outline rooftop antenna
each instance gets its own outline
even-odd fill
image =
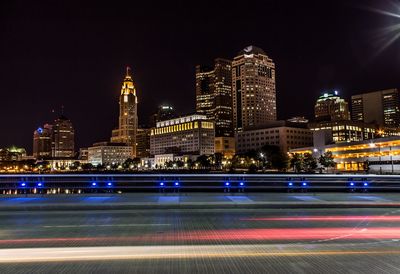
[[[131,72],[130,74],[131,70],[131,69],[128,65],[126,68],[126,75],[127,77],[130,76]]]

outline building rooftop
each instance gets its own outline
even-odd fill
[[[161,127],[179,124],[193,121],[198,120],[208,120],[207,116],[206,115],[198,114],[190,114],[192,115],[188,115],[175,118],[161,121],[156,123],[156,128]]]
[[[248,46],[239,52],[239,55],[248,54],[257,54],[268,55],[265,52],[265,51],[258,47],[251,45]]]

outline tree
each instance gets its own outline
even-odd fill
[[[129,158],[125,160],[122,166],[124,166],[122,167],[126,170],[134,168],[134,160],[131,158]]]
[[[223,155],[222,153],[215,153],[211,156],[212,160],[212,163],[214,167],[214,168],[219,169],[220,169],[222,165]]]
[[[296,153],[294,155],[293,153],[290,159],[290,167],[292,167],[294,172],[301,172],[303,170],[304,166],[303,157],[304,159],[303,155]]]
[[[282,152],[279,146],[271,145],[265,145],[258,151],[258,155],[259,160],[261,160],[263,168],[264,167],[276,169],[280,170],[281,171],[286,169],[288,164],[288,159],[287,155]]]
[[[307,172],[314,172],[317,167],[318,166],[317,161],[314,156],[310,153],[306,153],[305,152],[303,161],[304,163],[304,170]]]
[[[70,167],[70,170],[77,170],[81,165],[79,161],[75,161],[70,165],[69,169]]]
[[[166,161],[164,164],[165,167],[168,168],[172,168],[174,163],[173,161]]]
[[[319,163],[329,171],[329,167],[335,167],[336,165],[336,163],[334,161],[333,155],[331,151],[327,151],[319,157]]]
[[[182,160],[178,160],[175,162],[177,167],[180,169],[184,167],[184,162]]]
[[[93,165],[90,163],[85,163],[81,165],[82,170],[88,171],[89,170],[93,169]]]
[[[211,164],[208,156],[206,155],[201,155],[197,158],[196,162],[203,168],[209,168]]]

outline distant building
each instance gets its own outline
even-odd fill
[[[74,129],[72,124],[70,120],[63,115],[54,121],[52,128],[53,135],[52,142],[52,158],[71,158],[75,157]]]
[[[150,145],[150,155],[169,154],[175,154],[209,155],[215,153],[214,141],[215,133],[214,122],[207,119],[206,115],[193,114],[195,115],[186,116],[164,121],[158,122],[155,128],[151,128]]]
[[[332,135],[332,139],[334,143],[349,142],[366,140],[375,138],[376,126],[372,124],[368,124],[360,122],[356,122],[347,120],[340,121],[329,121],[309,123],[309,127],[312,131],[329,130]]]
[[[400,123],[400,98],[398,89],[389,89],[385,90],[377,91],[351,96],[352,112],[352,121],[358,121],[368,123],[374,123],[380,125],[378,126],[393,127],[391,128],[399,127]]]
[[[302,125],[285,121],[274,121],[276,122],[271,122],[263,127],[236,133],[236,149],[237,153],[244,153],[253,150],[257,150],[266,145],[270,145],[279,146],[283,153],[287,153],[290,149],[300,147],[309,146],[313,144],[313,135],[311,130],[307,128],[306,124]]]
[[[155,127],[157,122],[161,122],[160,121],[172,119],[176,117],[176,114],[174,109],[173,106],[167,104],[163,104],[159,106],[156,113],[152,114],[150,117],[149,123],[150,127]]]
[[[26,159],[27,159],[27,154],[25,149],[13,146],[12,147],[4,148],[0,149],[0,161],[20,161]]]
[[[33,155],[36,159],[40,159],[49,158],[52,156],[53,132],[52,125],[46,124],[42,127],[40,127],[34,131],[33,138]]]
[[[295,116],[297,117],[293,117],[286,120],[289,122],[294,123],[304,123],[306,124],[310,121],[303,116]]]
[[[150,135],[151,129],[143,128],[138,128],[137,135],[137,143],[136,150],[137,154],[136,156],[140,158],[145,158],[150,156]]]
[[[337,92],[335,90],[334,94],[326,93],[319,97],[315,105],[315,121],[341,121],[350,120],[350,115],[348,103],[343,99],[339,97]]]
[[[235,155],[235,143],[233,123],[232,89],[232,65],[230,60],[220,58],[216,58],[212,67],[196,65],[196,112],[205,115],[210,119],[215,121],[215,152],[221,153],[228,157]]]
[[[88,162],[95,166],[99,165],[103,165],[122,164],[128,159],[132,156],[133,147],[124,143],[99,142],[94,144],[93,146],[88,148]]]
[[[292,149],[289,153],[296,153],[300,154],[309,153],[317,158],[322,154],[328,151],[332,152],[336,165],[335,169],[338,171],[359,172],[366,172],[380,174],[400,174],[400,137],[396,136],[394,137],[378,138],[376,139],[325,145],[321,146],[315,146]]]
[[[234,135],[233,127],[232,98],[232,71],[231,62],[232,61],[220,58],[216,58],[213,67],[201,66],[200,65],[196,66],[196,112],[208,116],[206,117],[215,121],[215,137],[233,137]]]
[[[88,159],[88,148],[80,148],[78,156],[78,160],[82,161],[83,162],[87,161]]]
[[[122,85],[119,103],[120,108],[119,121],[119,127],[113,130],[112,133],[111,142],[118,143],[124,143],[132,147],[132,158],[136,156],[136,140],[138,124],[137,107],[138,102],[137,99],[136,90],[130,72],[130,68],[127,66],[126,75]]]
[[[277,120],[276,99],[276,91],[275,64],[271,58],[267,56],[265,52],[261,49],[253,46],[248,46],[235,57],[232,63],[232,78],[233,100],[233,119],[234,127],[236,131],[246,130],[247,128],[260,127],[271,121]]]

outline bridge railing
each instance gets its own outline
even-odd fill
[[[108,192],[159,191],[163,192],[172,191],[222,191],[226,192],[263,191],[400,191],[400,176],[390,175],[355,175],[311,174],[224,174],[47,174],[43,175],[37,174],[17,174],[13,175],[0,175],[0,193],[6,194],[21,193],[57,193]]]

